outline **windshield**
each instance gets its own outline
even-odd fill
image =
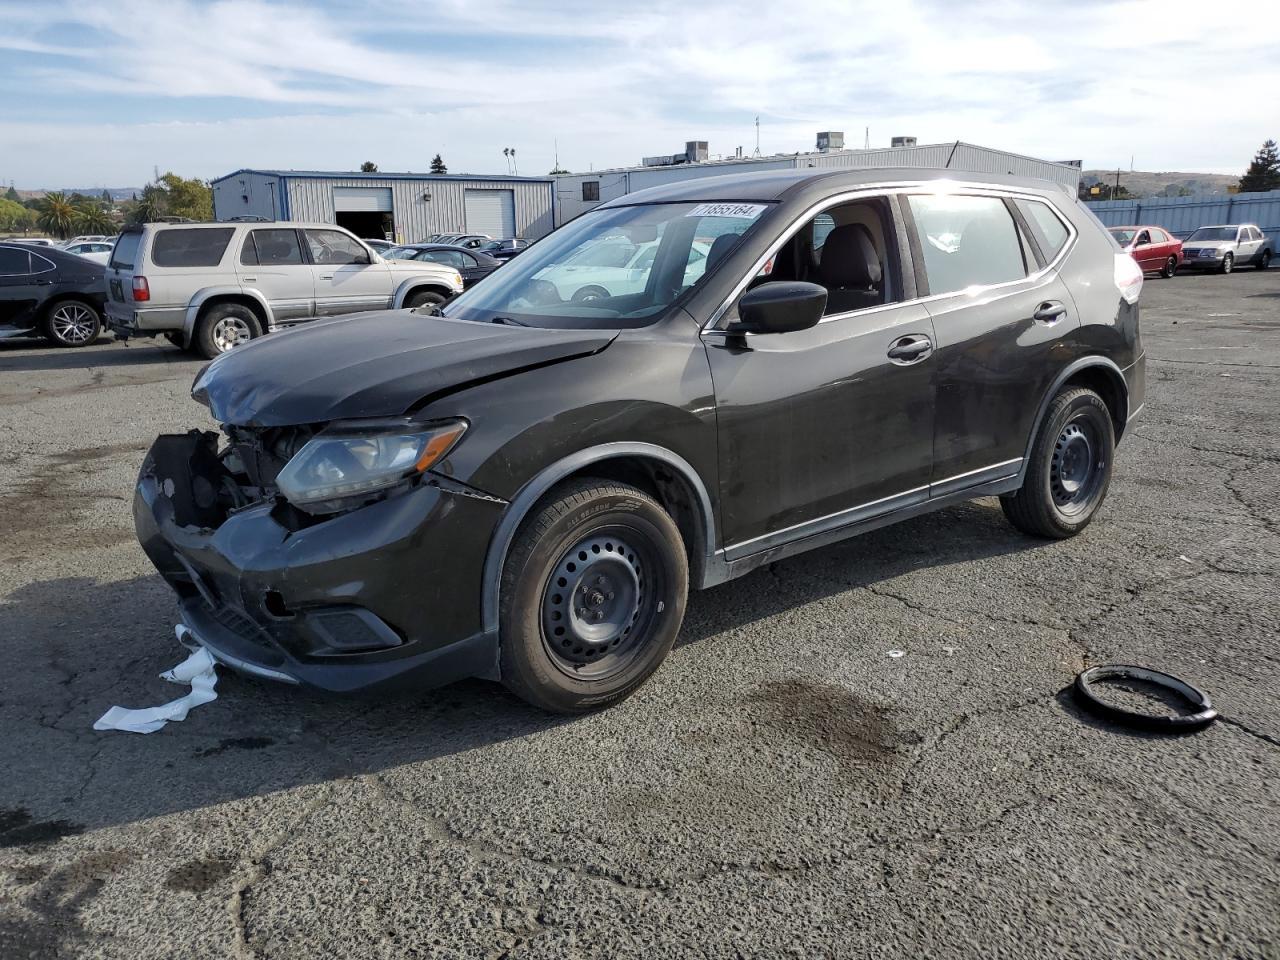
[[[1125,246],[1129,244],[1133,241],[1135,235],[1135,231],[1130,229],[1112,229],[1110,232],[1116,240],[1121,246]]]
[[[672,203],[629,206],[591,210],[547,237],[444,308],[445,315],[462,319],[505,322],[544,327],[617,329],[647,325],[701,279],[708,269],[735,247],[767,208],[765,204],[735,203]]]
[[[417,248],[409,246],[400,246],[384,251],[381,255],[386,259],[414,259],[419,252]]]
[[[1234,241],[1237,236],[1237,227],[1204,227],[1197,230],[1189,237],[1189,241]]]

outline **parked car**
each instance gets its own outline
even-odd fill
[[[481,246],[479,250],[496,259],[504,261],[509,260],[528,247],[529,241],[518,238],[492,240]]]
[[[1230,273],[1237,266],[1251,264],[1260,269],[1268,269],[1274,254],[1274,245],[1255,224],[1233,224],[1199,227],[1184,243],[1184,266],[1197,269],[1212,269],[1222,273]]]
[[[89,242],[104,242],[110,244],[114,242],[115,236],[99,235],[80,235],[56,244],[61,249],[68,250],[73,246]]]
[[[50,238],[42,237],[23,237],[19,238],[14,238],[8,242],[13,242],[36,246],[47,247],[58,247],[58,242]]]
[[[0,338],[19,336],[41,336],[59,346],[80,347],[94,343],[101,333],[104,298],[104,267],[85,258],[50,247],[34,249],[30,244],[0,243]]]
[[[385,256],[387,252],[398,245],[390,241],[379,239],[364,238],[364,243],[379,254]]]
[[[495,678],[545,710],[573,712],[608,706],[631,694],[661,663],[680,631],[688,590],[721,583],[782,558],[970,498],[997,495],[1013,526],[1041,538],[1073,537],[1097,516],[1112,477],[1115,445],[1143,405],[1145,364],[1138,324],[1142,271],[1077,199],[1042,181],[913,169],[776,171],[684,181],[610,200],[564,225],[482,283],[412,325],[393,312],[366,312],[317,336],[294,330],[248,345],[203,368],[192,391],[224,431],[160,436],[141,469],[133,511],[142,547],[178,595],[183,622],[216,659],[249,673],[329,691],[427,687],[469,676]],[[578,304],[540,277],[606,240],[658,245],[637,291]],[[714,236],[697,277],[688,283],[689,251]]]
[[[107,268],[107,322],[119,338],[165,334],[172,342],[211,358],[284,325],[319,318],[363,311],[440,304],[463,289],[462,276],[455,270],[435,264],[385,260],[347,230],[327,224],[226,222],[181,225],[154,223],[128,229],[119,238]]]
[[[603,237],[594,243],[585,245],[561,262],[550,264],[538,274],[538,279],[553,286],[559,299],[582,303],[642,292],[646,286],[650,270],[659,248],[659,240],[636,243],[624,237]],[[681,283],[686,286],[696,282],[705,267],[711,244],[696,239],[690,244],[686,269]]]
[[[1130,254],[1145,272],[1158,272],[1162,277],[1171,278],[1183,260],[1183,243],[1162,228],[1153,226],[1109,227],[1110,233],[1125,252]]]
[[[75,254],[93,261],[104,266],[107,264],[114,244],[110,242],[98,241],[83,241],[78,243],[71,244],[63,248],[65,252]]]
[[[502,261],[493,258],[478,250],[467,250],[455,246],[442,244],[413,244],[394,248],[384,255],[389,259],[423,261],[435,263],[458,270],[462,277],[465,287],[469,287],[502,266]]]
[[[435,234],[419,242],[424,243],[436,243],[462,247],[466,249],[477,249],[481,248],[492,239],[486,235],[476,234],[458,234]]]

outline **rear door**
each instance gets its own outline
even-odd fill
[[[256,290],[268,300],[275,322],[287,322],[316,316],[313,269],[304,254],[299,230],[291,228],[256,228],[245,233],[237,261],[237,274],[242,286]]]
[[[1260,254],[1262,243],[1262,233],[1252,226],[1244,226],[1240,230],[1241,244],[1238,259],[1241,263],[1252,263]]]
[[[1074,239],[1073,228],[1040,197],[1022,198],[1018,205],[997,193],[912,194],[904,197],[904,207],[914,225],[923,268],[916,281],[926,292],[936,335],[935,367],[937,394],[930,495],[939,496],[1018,472],[1038,405],[1060,365],[1053,356],[1061,338],[1080,325],[1072,299],[1053,266]]]
[[[344,231],[307,228],[304,232],[312,267],[317,316],[327,316],[390,308],[393,296],[392,275],[386,262],[371,263],[367,249]]]
[[[40,275],[35,272],[31,261],[36,260],[38,266],[44,266],[49,262],[15,246],[0,246],[0,324],[17,326],[23,329],[28,328],[34,320],[36,307],[42,298],[42,288],[51,284],[54,272],[44,271],[43,284]]]

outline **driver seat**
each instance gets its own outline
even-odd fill
[[[883,278],[881,265],[870,232],[864,224],[855,223],[836,227],[828,235],[822,249],[819,267],[819,278],[828,291],[827,315],[857,310],[883,303]]]

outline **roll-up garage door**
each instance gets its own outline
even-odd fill
[[[516,237],[513,191],[500,189],[466,189],[464,195],[466,226],[468,232],[482,234],[495,238],[505,238]]]
[[[393,212],[391,188],[370,188],[334,187],[333,192],[335,212]]]

